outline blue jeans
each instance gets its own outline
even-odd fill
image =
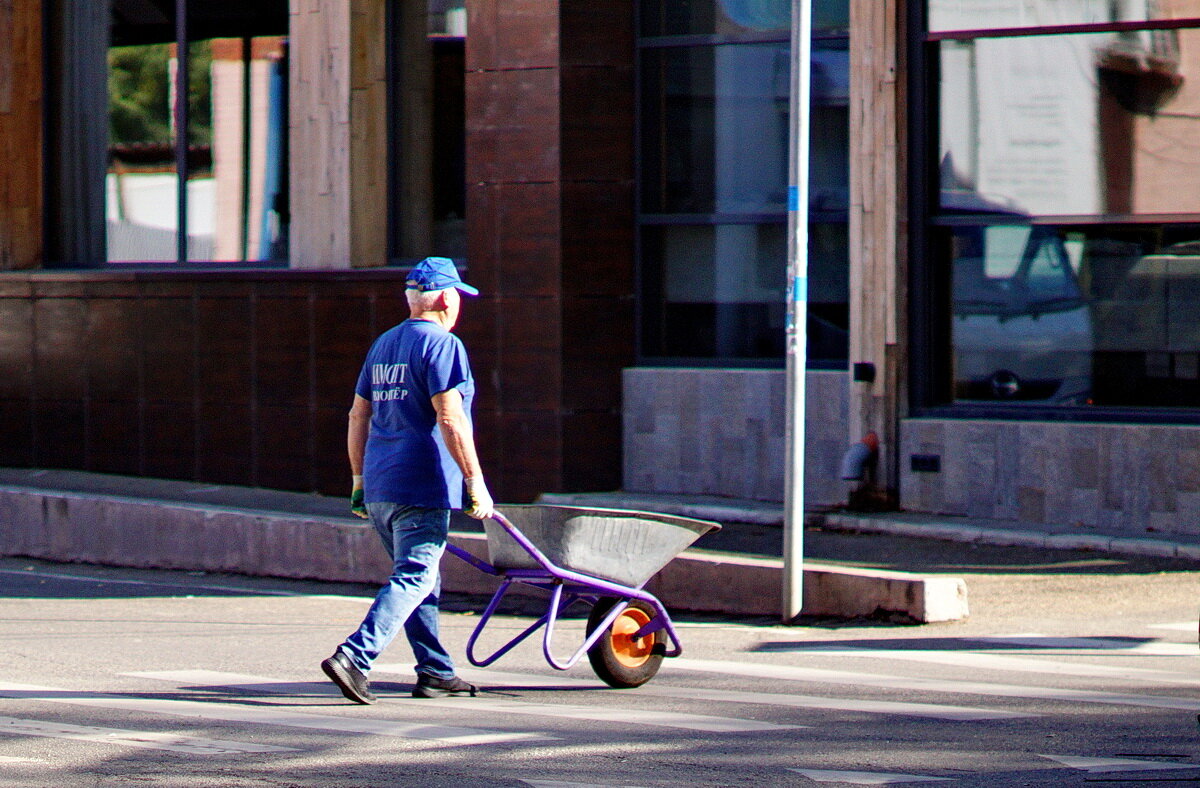
[[[393,562],[392,573],[386,585],[380,590],[360,626],[339,648],[365,673],[395,637],[402,624],[417,662],[416,671],[447,680],[455,675],[452,660],[439,640],[438,611],[440,592],[439,562],[445,548],[449,525],[449,510],[404,506],[392,503],[368,503],[367,507],[371,522],[379,534]]]

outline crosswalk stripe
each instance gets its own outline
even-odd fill
[[[227,592],[231,595],[294,597],[312,599],[350,601],[360,603],[370,600],[371,597],[330,594],[316,594],[294,591],[226,585],[168,581],[142,580],[49,572],[0,569],[0,575],[8,575],[24,577],[37,577],[75,582],[85,582],[109,585],[123,585],[173,589],[183,594],[197,591],[212,592]]]
[[[433,741],[448,745],[486,744],[545,740],[551,737],[533,733],[507,732],[376,719],[365,719],[313,714],[308,712],[217,703],[157,698],[145,698],[6,682],[0,682],[0,696],[11,698],[204,719],[222,722],[247,723],[311,729],[329,732],[382,735]]]
[[[647,684],[636,689],[638,696],[646,696],[723,703],[735,703],[897,715],[961,721],[1026,718],[1040,716],[1035,714],[950,705],[846,699],[779,693],[768,693],[682,687]],[[470,668],[458,671],[465,679],[484,685],[493,682],[502,682],[518,686],[565,687],[607,691],[608,687],[597,680],[592,681],[564,676],[544,676]],[[407,672],[412,670],[406,666],[380,664],[375,667],[373,672]]]
[[[1200,764],[1184,764],[1121,758],[1108,758],[1054,755],[1043,755],[1039,756],[1059,763],[1070,768],[1083,770],[1089,773],[1105,773],[1161,770],[1200,769]]]
[[[987,643],[1002,644],[1006,646],[1019,646],[1037,649],[1061,649],[1076,653],[1087,651],[1094,651],[1105,654],[1117,653],[1144,656],[1173,656],[1196,657],[1200,652],[1196,644],[1155,641],[1142,641],[1092,637],[1053,637],[1034,633],[975,637],[971,639]]]
[[[616,786],[610,783],[604,784],[587,783],[566,781],[534,780],[526,780],[520,781],[531,788],[641,788],[638,786]]]
[[[506,715],[515,714],[669,727],[701,732],[730,733],[771,731],[798,728],[802,726],[716,716],[670,712],[641,708],[632,715],[628,709],[595,707],[561,704],[542,704],[478,696],[473,698],[422,699],[417,702],[421,708],[450,708],[461,712],[466,706],[473,715],[483,711]],[[184,683],[197,683],[259,692],[312,693],[341,695],[329,684],[304,683],[282,684],[275,679],[249,675],[200,670],[131,673],[125,675]]]
[[[1010,685],[978,682],[931,679],[916,677],[865,673],[782,665],[677,658],[664,662],[663,670],[714,673],[770,679],[858,686],[1029,699],[1063,701],[1196,711],[1200,711],[1200,700],[1073,689]]]
[[[1176,622],[1148,625],[1149,629],[1159,629],[1173,631],[1181,631],[1195,634],[1198,630],[1198,621],[1187,621],[1185,622]]]
[[[1073,662],[1062,662],[974,652],[900,648],[892,649],[876,649],[830,646],[806,646],[793,649],[771,649],[771,653],[802,653],[832,656],[921,662],[986,670],[1051,674],[1058,675],[1121,679],[1136,681],[1165,683],[1190,686],[1200,686],[1200,677],[1178,672]]]
[[[800,774],[817,782],[837,782],[864,785],[883,785],[918,782],[947,781],[953,778],[948,778],[909,774],[839,770],[808,769],[800,768],[789,768],[789,770]]]
[[[40,721],[0,716],[0,734],[14,734],[53,738],[73,739],[140,748],[144,748],[196,755],[225,755],[257,753],[296,752],[296,748],[224,740],[185,736],[160,732],[131,730]]]

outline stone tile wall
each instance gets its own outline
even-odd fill
[[[624,371],[624,454],[623,487],[630,492],[707,495],[782,502],[784,490],[785,411],[785,373],[781,370],[667,368],[631,368]],[[849,444],[847,437],[848,382],[846,372],[809,372],[807,376],[805,498],[807,507],[832,506],[844,501],[850,486],[838,479],[839,460]]]
[[[1200,534],[1200,427],[1184,425],[1137,425],[908,419],[901,422],[901,500],[905,510],[931,513],[1060,525],[1078,525],[1122,530],[1140,534],[1150,530],[1166,533]],[[913,471],[912,455],[938,456],[941,471]]]

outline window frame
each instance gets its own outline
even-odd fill
[[[269,13],[237,16],[216,24],[209,18],[193,19],[189,7],[194,0],[173,0],[173,10],[162,24],[131,26],[120,40],[114,40],[115,9],[106,1],[104,13],[108,23],[104,30],[106,51],[115,46],[166,44],[174,46],[177,66],[169,87],[173,95],[188,97],[193,45],[218,38],[240,38],[248,53],[253,38],[278,36],[287,39],[287,32],[279,33]],[[175,258],[171,260],[109,260],[106,243],[86,254],[86,259],[73,259],[48,242],[42,268],[48,271],[93,270],[104,271],[146,271],[263,270],[286,269],[290,264],[287,259],[257,260],[189,260],[188,237],[188,191],[186,187],[176,189],[175,210]],[[176,101],[169,111],[174,127],[185,129],[172,141],[174,174],[180,184],[186,184],[193,167],[189,162],[188,142],[191,119],[187,100]],[[48,239],[57,231],[52,218],[76,206],[54,204],[48,189],[43,198],[46,220],[44,234]],[[48,99],[46,105],[48,144],[54,144],[53,136],[63,124],[63,113],[56,100]],[[56,39],[58,19],[47,15],[47,40],[56,43],[47,49],[67,51],[70,42]],[[47,157],[45,167],[47,183],[57,183],[61,176],[60,169],[73,166],[69,161],[56,162]],[[286,195],[288,143],[285,120],[282,148],[284,194]],[[106,82],[101,89],[106,108],[109,102]],[[48,50],[45,68],[50,69],[52,55]],[[100,217],[101,225],[107,218],[102,205]],[[92,232],[93,237],[103,239],[105,234]],[[87,221],[83,216],[71,221]],[[247,92],[242,101],[250,100]],[[173,37],[164,39],[169,32]]]
[[[910,357],[908,375],[909,417],[923,418],[1070,422],[1200,424],[1200,407],[1174,407],[1023,404],[988,401],[954,401],[951,273],[949,251],[936,248],[933,238],[941,228],[982,224],[983,214],[942,216],[939,196],[940,62],[937,49],[943,41],[964,41],[988,38],[1026,38],[1095,33],[1112,33],[1200,28],[1200,17],[1166,20],[1057,25],[1053,26],[928,30],[928,0],[908,0],[906,12],[907,35],[908,143],[909,238],[908,322]],[[1200,213],[1147,214],[1040,215],[1030,218],[1030,223],[1104,226],[1200,224]]]
[[[641,13],[635,15],[635,135],[634,243],[635,265],[635,359],[639,366],[768,369],[783,369],[786,359],[785,354],[773,357],[687,356],[652,355],[646,352],[646,327],[649,311],[649,291],[660,292],[658,284],[651,288],[646,285],[648,275],[643,234],[647,228],[681,225],[713,227],[726,224],[787,225],[789,211],[785,208],[776,213],[648,213],[644,211],[642,189],[644,170],[643,156],[643,54],[648,51],[694,47],[716,47],[725,45],[786,44],[791,51],[791,29],[766,32],[743,32],[725,35],[715,34],[641,35]],[[838,209],[818,208],[809,210],[809,223],[848,225],[849,211],[847,207]],[[844,359],[810,359],[806,367],[811,370],[844,370],[849,368],[849,355]],[[812,43],[826,42],[849,43],[850,30],[813,31]],[[782,266],[780,272],[781,294],[786,291],[786,272]]]

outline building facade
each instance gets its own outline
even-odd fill
[[[499,499],[527,502],[543,492],[619,489],[783,501],[785,283],[789,214],[804,209],[809,229],[806,498],[809,508],[851,505],[1038,522],[1189,532],[1200,500],[1200,313],[1191,307],[1199,240],[1200,0],[812,0],[811,105],[793,107],[788,87],[795,64],[790,0],[394,0],[252,0],[230,9],[194,0],[11,0],[0,7],[0,465],[70,468],[333,493],[345,492],[344,417],[360,358],[374,335],[404,316],[403,271],[427,253],[454,257],[485,295],[469,306],[461,327],[479,376],[476,420],[484,461]],[[790,205],[788,138],[798,122],[810,123],[809,205]],[[861,482],[838,478],[843,452],[872,432],[880,449]]]

